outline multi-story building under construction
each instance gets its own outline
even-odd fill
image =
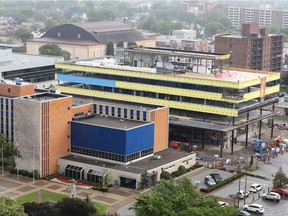
[[[117,101],[122,101],[140,104],[148,104],[170,107],[170,132],[169,136],[170,140],[179,141],[204,148],[208,145],[218,146],[221,156],[223,148],[230,148],[233,154],[234,143],[241,136],[248,146],[248,137],[255,134],[250,131],[256,131],[260,139],[262,121],[275,115],[274,106],[278,101],[280,74],[273,72],[251,70],[247,69],[216,67],[225,59],[229,58],[229,55],[153,48],[141,48],[127,49],[125,54],[133,67],[101,63],[91,60],[74,61],[56,64],[57,68],[63,69],[63,73],[56,75],[59,84],[56,88],[67,94],[78,95],[101,98]],[[123,117],[128,119],[132,116],[127,114]],[[138,68],[146,66],[151,68]],[[108,111],[113,114],[113,109]]]

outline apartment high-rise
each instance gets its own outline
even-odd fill
[[[269,34],[268,29],[264,28],[260,28],[257,23],[244,23],[242,26],[242,30],[241,34],[227,34],[219,35],[215,37],[215,52],[220,53],[231,53],[231,58],[223,62],[232,67],[251,69],[257,70],[276,71],[280,71],[282,66],[283,46],[283,36],[275,34]]]
[[[224,14],[226,14],[227,18],[232,22],[232,26],[237,27],[235,28],[240,28],[243,23],[252,23],[254,22],[259,23],[260,26],[276,26],[280,28],[284,28],[288,27],[288,11],[275,10],[267,9],[249,8],[233,7],[225,7],[224,10]]]

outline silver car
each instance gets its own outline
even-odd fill
[[[280,194],[279,194],[275,192],[268,192],[264,194],[263,194],[262,198],[264,199],[268,199],[276,201],[280,201],[281,197]]]

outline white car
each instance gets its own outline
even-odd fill
[[[236,195],[238,197],[236,198],[244,199],[244,195],[245,197],[249,197],[250,192],[248,191],[241,190],[239,191],[238,191]]]
[[[281,197],[280,194],[279,194],[275,192],[268,192],[264,194],[263,194],[262,198],[264,199],[268,199],[276,201],[280,201]]]
[[[262,186],[259,184],[252,184],[249,189],[250,192],[255,193],[261,190],[262,190]]]
[[[218,201],[218,203],[220,206],[221,207],[226,207],[230,205],[226,202],[220,201]]]
[[[259,213],[264,213],[264,207],[262,205],[253,203],[252,204],[248,204],[244,205],[243,210],[248,211],[254,212],[258,214]]]

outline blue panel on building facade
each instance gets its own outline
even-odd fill
[[[91,78],[79,76],[68,75],[62,74],[58,74],[58,80],[60,81],[71,82],[85,84],[95,85],[99,86],[112,87],[116,87],[116,82],[112,80],[99,79],[95,78]]]
[[[128,130],[126,134],[126,146],[127,146],[126,150],[126,154],[131,154],[135,152],[140,151],[144,149],[153,148],[154,144],[154,123],[152,123],[150,124]]]
[[[138,127],[127,131],[93,125],[89,125],[77,122],[71,122],[71,145],[86,148],[108,152],[118,154],[125,155],[140,151],[149,148],[153,148],[154,142],[154,123],[149,124]]]

